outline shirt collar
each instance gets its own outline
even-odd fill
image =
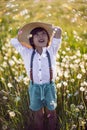
[[[43,51],[42,54],[45,53],[46,53],[46,47],[43,47]]]
[[[41,56],[45,57],[46,53],[46,49],[48,48],[44,47],[42,48],[42,52]],[[35,48],[35,52],[39,55],[39,54],[36,50]]]

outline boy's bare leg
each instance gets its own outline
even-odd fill
[[[57,119],[56,110],[49,111],[51,110],[46,109],[46,112],[48,120],[48,126],[49,130],[55,130],[56,128]]]
[[[43,130],[43,125],[44,117],[44,113],[42,109],[39,110],[34,112],[34,125],[35,129],[33,130]]]

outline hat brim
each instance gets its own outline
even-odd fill
[[[30,43],[29,42],[29,36],[31,31],[37,27],[41,27],[45,29],[48,33],[50,38],[52,37],[53,29],[53,25],[51,24],[40,22],[33,22],[25,25],[19,30],[18,35],[18,39],[20,43],[26,46],[31,47]]]

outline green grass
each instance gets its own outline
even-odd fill
[[[27,126],[31,124],[31,118],[32,116],[28,108],[29,101],[27,92],[29,81],[28,77],[27,77],[23,62],[20,56],[16,51],[10,44],[10,39],[17,36],[18,29],[27,23],[34,21],[38,21],[45,22],[53,24],[62,28],[62,44],[60,49],[57,55],[57,75],[56,79],[57,89],[58,102],[57,111],[61,125],[61,130],[85,130],[85,126],[87,125],[87,1],[85,0],[52,0],[48,1],[46,0],[42,0],[35,2],[35,0],[31,1],[31,0],[26,1],[20,0],[16,1],[6,0],[1,0],[0,9],[0,130],[27,130]]]

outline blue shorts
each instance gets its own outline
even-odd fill
[[[55,83],[54,82],[50,83],[46,83],[41,85],[37,84],[32,84],[32,83],[31,81],[28,89],[28,91],[30,99],[30,104],[29,108],[34,111],[36,111],[42,108],[42,107],[46,107],[50,110],[55,110],[55,109],[57,105],[57,97]]]

